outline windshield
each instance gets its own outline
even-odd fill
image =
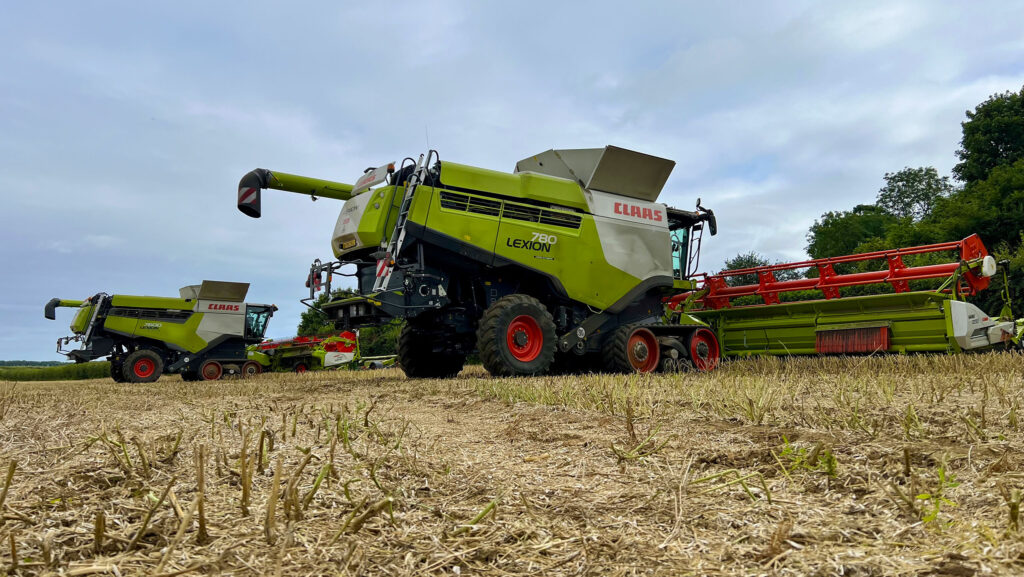
[[[273,311],[273,307],[264,305],[247,305],[246,310],[245,337],[249,339],[261,340],[265,333],[269,319],[272,315]]]
[[[673,275],[675,279],[685,279],[687,274],[688,245],[690,228],[671,230],[672,247]]]

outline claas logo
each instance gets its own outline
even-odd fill
[[[659,210],[632,205],[626,203],[616,202],[614,205],[614,213],[622,215],[640,218],[657,222],[663,221],[663,212]]]
[[[218,304],[212,303],[208,305],[208,310],[221,311],[240,311],[240,305],[222,304]]]

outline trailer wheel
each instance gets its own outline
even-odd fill
[[[496,376],[526,376],[546,373],[552,364],[556,350],[556,328],[551,314],[536,298],[522,294],[513,294],[501,298],[489,307],[481,318],[477,332],[477,345],[482,363],[488,372]]]
[[[219,380],[223,375],[223,367],[219,362],[211,360],[203,363],[199,370],[199,376],[201,380]]]
[[[401,330],[398,340],[397,363],[409,378],[450,378],[456,376],[463,368],[466,359],[463,355],[450,353],[434,353],[432,344],[437,334],[419,328],[407,323]]]
[[[606,366],[611,372],[631,372],[647,373],[652,372],[658,368],[660,359],[660,350],[658,340],[651,330],[643,327],[629,326],[624,326],[618,328],[606,342],[603,349]]]
[[[687,347],[690,359],[693,365],[698,371],[707,372],[714,370],[718,365],[720,361],[720,346],[714,333],[708,329],[702,328],[697,330],[689,337]]]
[[[263,367],[258,362],[254,361],[248,361],[243,364],[241,369],[241,373],[244,378],[252,377],[261,374]]]
[[[308,369],[307,365],[303,363],[297,363],[293,368],[294,373],[302,374],[307,373]]]
[[[151,350],[143,349],[132,352],[127,357],[123,363],[122,374],[126,381],[134,383],[147,383],[157,381],[163,370],[163,361],[159,354]]]

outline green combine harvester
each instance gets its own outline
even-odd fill
[[[45,305],[45,318],[55,320],[57,307],[78,308],[70,328],[74,335],[57,340],[57,351],[78,363],[109,357],[111,376],[117,382],[154,382],[164,373],[180,373],[184,380],[216,380],[227,374],[255,375],[262,372],[262,365],[251,358],[246,346],[262,341],[270,318],[277,309],[275,305],[244,303],[249,284],[204,280],[202,284],[180,288],[179,298],[98,294],[82,301],[54,298]],[[70,350],[62,348],[73,342],[81,342],[81,348]]]
[[[322,309],[339,329],[383,324],[399,318],[406,321],[398,341],[398,363],[409,377],[446,377],[459,373],[468,354],[478,352],[485,368],[493,375],[535,375],[566,370],[650,371],[675,368],[684,362],[706,371],[717,365],[718,340],[705,322],[681,312],[672,324],[663,322],[663,298],[696,288],[691,278],[704,228],[716,234],[714,214],[697,204],[697,211],[678,210],[656,201],[674,166],[673,161],[612,146],[601,149],[550,150],[520,161],[511,174],[441,160],[436,151],[365,170],[353,185],[259,169],[242,176],[238,189],[238,209],[252,218],[261,216],[261,189],[269,188],[344,201],[330,244],[337,262],[314,262],[308,281],[311,300],[319,287],[329,291],[333,275],[351,276],[357,286],[358,296],[332,299]]]
[[[1003,290],[1004,309],[997,315],[990,315],[964,299],[986,289],[999,267],[976,234],[960,241],[727,271],[704,278],[698,291],[683,293],[667,301],[670,316],[683,311],[710,324],[722,346],[722,356],[895,353],[980,351],[1019,345],[1024,322],[1013,319],[1008,292]],[[930,254],[930,261],[943,254],[953,254],[949,262],[908,267],[903,260]],[[842,291],[870,285],[888,285],[887,293],[845,297]],[[792,280],[779,281],[776,277],[787,271],[810,271],[814,273]],[[934,282],[939,286],[929,290],[911,290],[911,283]],[[837,268],[859,266],[870,270],[838,274]],[[784,303],[786,293],[803,298]]]

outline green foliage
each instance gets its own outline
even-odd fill
[[[67,362],[57,361],[36,361],[14,360],[12,361],[0,361],[0,367],[45,367],[58,366],[68,364]]]
[[[109,362],[103,361],[92,362],[76,364],[72,363],[46,367],[0,368],[0,380],[15,381],[39,381],[92,379],[109,377],[110,373]]]
[[[762,266],[766,266],[771,264],[780,264],[780,261],[771,263],[768,258],[755,251],[751,251],[747,253],[741,253],[732,258],[725,261],[725,266],[723,270],[735,270]],[[757,284],[759,281],[756,274],[745,274],[726,278],[728,286],[739,286],[753,284]],[[774,272],[776,280],[781,281],[790,280],[803,277],[798,270],[783,270]]]
[[[1024,157],[1024,86],[1019,93],[1009,92],[992,95],[972,111],[966,112],[968,120],[962,123],[963,137],[957,155],[961,162],[952,169],[957,179],[967,184],[987,179],[995,167],[1013,164]]]
[[[899,223],[899,219],[878,206],[872,205],[858,205],[849,211],[830,212],[823,214],[820,221],[815,221],[807,236],[808,243],[806,250],[812,258],[825,258],[855,253],[857,248],[871,239],[884,238],[889,227]]]
[[[879,191],[876,204],[886,212],[898,218],[919,221],[930,214],[937,200],[948,196],[954,191],[948,177],[940,177],[935,167],[925,167],[913,168],[907,167],[895,173],[886,173],[884,177],[886,184]]]
[[[359,339],[360,355],[365,356],[376,356],[397,354],[397,338],[402,325],[399,321],[376,327],[366,327],[359,329]],[[319,308],[328,302],[328,294],[324,291],[314,302],[315,308],[311,308],[301,314],[297,332],[298,336],[320,335],[329,334],[338,332],[333,324]],[[332,291],[331,299],[344,298],[357,294],[351,289],[339,289]]]
[[[922,521],[929,523],[937,520],[943,506],[955,507],[956,503],[948,498],[947,495],[949,490],[956,487],[960,484],[952,474],[947,474],[945,465],[944,463],[939,465],[937,472],[937,485],[933,491],[916,495],[915,499],[919,501],[923,501],[925,506],[922,512]]]
[[[800,470],[815,472],[820,472],[831,478],[836,478],[838,470],[838,461],[830,449],[823,447],[820,443],[812,449],[797,447],[789,442],[787,438],[783,436],[784,444],[779,455],[780,462],[785,464],[788,473]]]

